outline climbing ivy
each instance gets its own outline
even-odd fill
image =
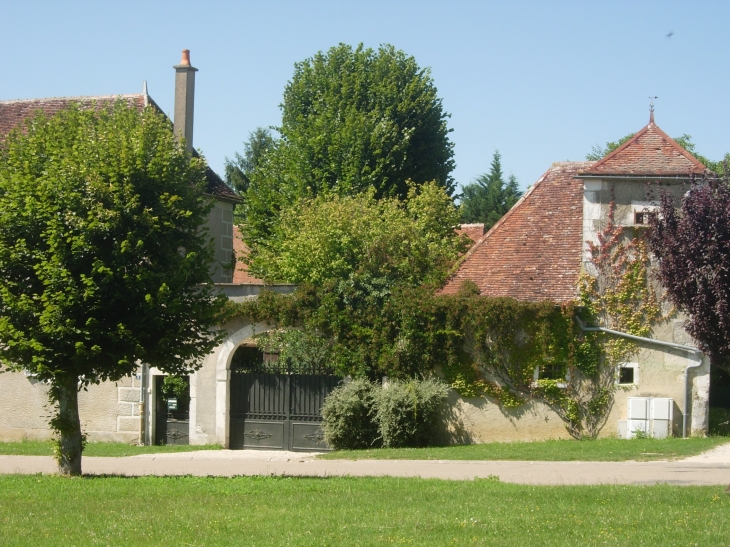
[[[467,281],[456,295],[437,295],[433,287],[394,287],[387,295],[374,291],[367,278],[353,277],[346,282],[332,280],[319,285],[302,284],[292,296],[264,291],[258,299],[230,306],[228,313],[282,328],[298,327],[319,345],[326,343],[328,360],[339,374],[376,379],[385,376],[397,379],[440,375],[464,397],[486,397],[508,410],[532,400],[541,401],[558,413],[573,438],[597,437],[613,405],[616,366],[639,350],[633,343],[594,332],[583,333],[574,318],[640,336],[649,336],[652,323],[662,317],[657,291],[649,280],[649,261],[643,237],[635,237],[614,223],[612,202],[607,224],[591,247],[585,272],[580,276],[580,301],[566,304],[519,302],[513,299],[482,297],[476,285]]]
[[[605,224],[597,234],[595,241],[588,241],[589,256],[579,280],[579,289],[583,320],[595,325],[625,333],[643,337],[651,337],[653,325],[668,318],[672,311],[663,314],[661,303],[663,297],[659,286],[650,277],[650,259],[648,253],[645,229],[620,226],[615,221],[615,201],[611,200]],[[595,360],[588,382],[584,382],[578,410],[585,417],[586,427],[592,437],[596,435],[605,422],[612,407],[617,386],[616,377],[619,365],[626,362],[638,353],[640,347],[633,341],[623,337],[592,332],[585,335],[598,343],[601,351]]]

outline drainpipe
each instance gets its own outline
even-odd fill
[[[689,402],[688,387],[689,381],[688,374],[690,368],[699,368],[702,364],[702,358],[703,352],[697,348],[689,346],[642,337],[601,327],[587,327],[578,316],[574,316],[581,329],[586,332],[601,332],[656,345],[682,350],[699,356],[699,362],[695,364],[691,364],[684,368],[684,404],[682,434],[683,438],[687,438],[687,421],[689,414],[688,410]]]
[[[143,446],[149,444],[147,439],[148,431],[148,415],[146,402],[148,398],[149,374],[149,364],[142,364],[141,368],[140,389],[140,400],[139,405],[140,423],[139,444]]]
[[[688,412],[689,399],[688,390],[688,373],[690,368],[699,368],[702,364],[702,357],[700,354],[700,360],[696,364],[692,364],[687,366],[684,371],[684,402],[683,425],[683,438],[687,438],[687,422],[689,413]]]

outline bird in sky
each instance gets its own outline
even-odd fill
[[[674,31],[670,31],[666,36],[667,38],[672,39],[670,38],[674,35]]]

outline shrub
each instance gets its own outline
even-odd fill
[[[362,449],[380,445],[374,408],[376,396],[379,387],[366,379],[357,379],[340,386],[333,390],[325,400],[322,410],[323,421],[322,426],[326,442],[334,449]]]
[[[392,381],[386,386],[376,392],[375,409],[376,418],[383,446],[390,447],[419,447],[429,445],[432,439],[434,430],[438,420],[440,407],[448,393],[448,387],[443,382],[433,379],[423,380]]]
[[[710,408],[709,415],[709,434],[712,436],[730,436],[730,409],[722,408]]]

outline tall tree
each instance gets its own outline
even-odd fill
[[[233,159],[225,158],[225,179],[227,184],[238,192],[244,194],[249,188],[251,175],[262,160],[267,151],[271,149],[276,142],[268,128],[259,127],[249,133],[248,139],[244,144],[243,156],[236,151]]]
[[[679,204],[668,192],[661,193],[659,214],[652,218],[652,229],[649,241],[650,247],[659,261],[659,277],[669,297],[678,308],[689,315],[685,328],[697,341],[701,349],[710,355],[713,365],[722,367],[730,373],[730,187],[726,171],[722,178],[709,177],[694,182]]]
[[[62,474],[80,475],[83,440],[78,411],[78,390],[102,381],[116,381],[136,370],[141,361],[176,375],[188,371],[217,344],[209,329],[213,326],[222,300],[214,295],[208,283],[213,255],[211,242],[199,228],[206,223],[211,204],[204,196],[205,160],[190,157],[174,138],[168,120],[150,108],[139,112],[119,102],[106,111],[82,110],[73,106],[48,119],[39,113],[18,130],[10,133],[0,152],[0,365],[17,370],[24,368],[50,384],[49,398],[57,408],[50,425],[59,434],[59,467]]]
[[[511,174],[506,185],[504,180],[501,165],[501,157],[499,151],[495,151],[489,173],[481,175],[472,183],[464,186],[461,201],[461,207],[462,223],[484,223],[486,231],[490,228],[518,201],[522,194],[518,187],[518,183],[515,177]]]
[[[377,199],[390,196],[403,199],[408,195],[408,180],[421,184],[434,180],[451,195],[455,184],[450,174],[454,167],[453,146],[448,136],[447,117],[429,71],[418,66],[415,59],[389,45],[383,45],[378,50],[341,44],[295,65],[294,76],[285,88],[282,109],[281,139],[254,173],[247,195],[247,217],[243,235],[252,247],[267,240],[281,208],[292,204],[302,197],[312,197],[322,193],[354,195],[373,187]]]

